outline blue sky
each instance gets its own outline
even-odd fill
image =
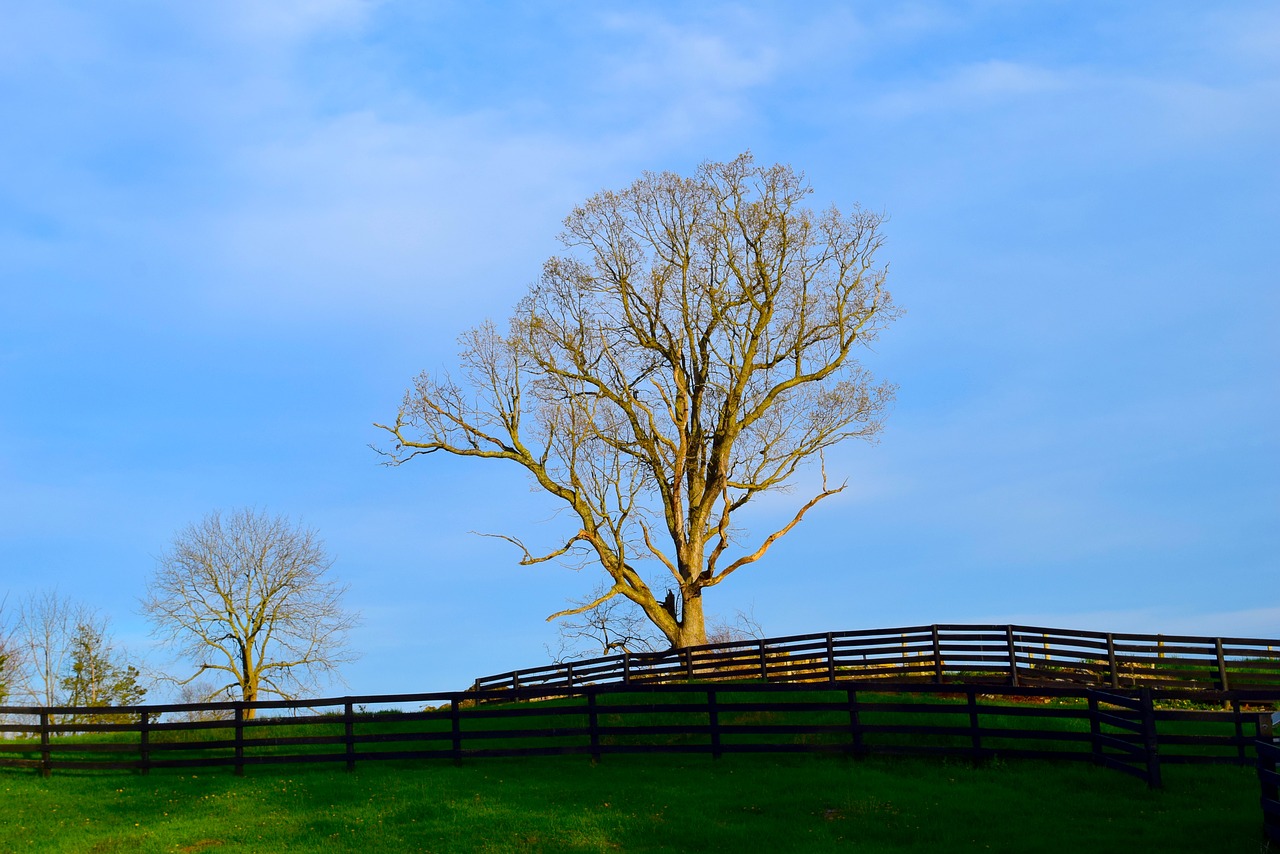
[[[415,373],[452,364],[457,334],[488,317],[502,321],[556,247],[561,218],[592,192],[626,185],[644,170],[687,171],[748,150],[806,172],[818,206],[858,204],[886,212],[891,287],[906,313],[866,362],[901,389],[881,443],[843,447],[828,463],[852,488],[817,509],[763,561],[707,595],[711,613],[751,611],[769,634],[959,621],[1027,622],[1076,628],[1280,636],[1280,345],[1276,254],[1280,227],[1280,8],[1265,2],[628,3],[482,4],[292,0],[195,4],[0,2],[0,590],[11,602],[51,585],[110,614],[119,641],[159,664],[136,606],[156,558],[176,531],[214,509],[253,505],[318,528],[364,621],[346,681],[353,692],[454,689],[481,674],[544,662],[556,631],[542,619],[595,580],[559,567],[518,568],[511,547],[467,533],[500,530],[554,546],[564,524],[513,468],[434,458],[387,470],[369,448]],[[818,474],[807,472],[794,493],[763,500],[746,521],[759,532],[782,520]]]

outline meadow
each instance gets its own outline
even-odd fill
[[[477,705],[471,693],[368,698],[263,703],[261,719],[233,721],[182,722],[182,707],[157,707],[141,741],[137,722],[51,732],[52,777],[40,776],[41,736],[30,727],[10,733],[0,752],[19,764],[0,769],[0,851],[106,852],[293,851],[757,851],[1264,852],[1257,772],[1251,765],[1180,763],[1211,758],[1228,762],[1251,751],[1258,705],[1241,715],[1241,692],[1206,693],[1158,689],[1143,696],[1165,697],[1156,707],[1086,688],[937,685],[769,684],[758,682],[497,690],[492,701]],[[1143,731],[1158,734],[1164,788],[1147,788],[1141,749]],[[1100,734],[1140,750],[1126,760],[1113,744],[1100,756]]]
[[[27,769],[0,772],[0,850],[74,852],[451,851],[505,852],[792,851],[855,850],[881,852],[994,851],[1021,852],[1262,852],[1257,780],[1252,767],[1180,766],[1166,768],[1164,790],[1150,790],[1138,780],[1087,764],[995,760],[976,766],[962,760],[808,755],[650,756],[609,756],[595,765],[582,756],[470,759],[458,767],[446,761],[368,763],[351,772],[332,766],[250,767],[242,778],[225,769],[157,770],[149,774],[65,771],[46,779]]]

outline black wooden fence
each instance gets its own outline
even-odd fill
[[[931,682],[1000,682],[1009,686],[1080,684],[1118,689],[1138,687],[1236,689],[1280,689],[1280,640],[1097,632],[1012,625],[934,625],[813,634],[695,646],[654,653],[626,653],[510,671],[477,679],[473,688],[574,687],[612,683],[640,684],[686,680],[729,681],[752,679],[789,682],[881,679],[889,681],[917,680]]]
[[[1261,788],[1260,804],[1263,812],[1264,832],[1266,838],[1271,842],[1280,845],[1280,714],[1275,714],[1268,719],[1264,718],[1260,724],[1260,735],[1255,744],[1257,759],[1257,771]]]
[[[57,769],[150,769],[225,766],[241,774],[246,766],[283,763],[330,762],[354,768],[358,762],[579,753],[597,759],[610,754],[840,751],[855,754],[935,754],[979,760],[994,756],[1089,761],[1135,775],[1158,787],[1161,762],[1254,762],[1252,745],[1263,734],[1257,710],[1280,701],[1280,692],[1159,690],[1118,691],[1077,686],[1017,686],[837,681],[824,684],[642,684],[368,696],[289,701],[84,708],[0,707],[0,766],[34,769],[46,775]],[[1213,706],[1190,709],[1166,707],[1190,697]]]

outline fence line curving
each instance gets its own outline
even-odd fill
[[[543,687],[571,688],[614,683],[647,684],[680,681],[731,681],[802,682],[860,680],[951,682],[1000,682],[1011,686],[1076,684],[1121,689],[1148,687],[1218,690],[1280,688],[1280,640],[1272,639],[1099,632],[1015,625],[937,624],[932,625],[824,633],[739,641],[673,649],[654,653],[624,653],[509,671],[475,679],[473,690]]]
[[[574,754],[592,757],[630,753],[829,752],[958,756],[978,762],[995,756],[1090,762],[1133,775],[1158,788],[1161,763],[1253,763],[1251,747],[1263,734],[1262,718],[1254,709],[1280,702],[1280,692],[1225,692],[1233,711],[1170,708],[1189,696],[1203,698],[1203,692],[1144,688],[1134,692],[1076,686],[1048,687],[885,682],[878,680],[820,685],[787,683],[726,685],[722,683],[619,685],[346,697],[290,701],[85,708],[1,707],[0,767],[35,770],[45,776],[62,769],[127,769],[145,773],[164,768],[225,767],[242,774],[250,766],[297,763],[336,763],[353,770],[358,763],[392,760],[460,760],[479,757]],[[219,715],[217,719],[180,719],[191,712]]]

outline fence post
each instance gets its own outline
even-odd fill
[[[1280,774],[1276,774],[1280,767],[1280,758],[1277,754],[1275,744],[1270,735],[1272,729],[1270,715],[1259,715],[1259,739],[1255,745],[1256,759],[1256,770],[1260,785],[1260,802],[1263,812],[1263,826],[1264,836],[1269,842],[1280,843],[1280,813],[1277,809],[1280,805]],[[1263,736],[1264,728],[1267,735]]]
[[[242,777],[244,773],[244,721],[245,709],[243,703],[236,705],[234,721],[234,774]]]
[[[1151,687],[1145,686],[1140,690],[1142,724],[1144,745],[1146,756],[1148,784],[1153,789],[1162,787],[1161,774],[1158,750],[1158,741],[1154,711],[1153,693]]]
[[[1246,740],[1244,736],[1244,725],[1241,705],[1238,698],[1232,697],[1227,704],[1231,707],[1237,745],[1237,763],[1243,765],[1250,764],[1246,754]]]
[[[596,764],[600,761],[601,755],[597,700],[597,691],[593,688],[587,689],[588,723],[590,754],[592,764]]]
[[[1219,677],[1219,686],[1220,690],[1226,691],[1230,690],[1223,646],[1221,638],[1215,639],[1217,661]]]
[[[826,635],[826,647],[828,666],[828,682],[836,682],[836,667],[833,638],[833,633],[829,632]]]
[[[624,650],[623,657],[623,685],[630,685],[630,652]]]
[[[722,754],[717,697],[716,689],[707,689],[707,701],[713,759],[720,759]]]
[[[42,710],[39,714],[41,753],[41,777],[51,777],[50,723],[48,710]]]
[[[681,654],[684,660],[686,675],[686,679],[689,681],[693,681],[694,677],[693,662],[692,655],[690,648],[686,647],[681,650]]]
[[[1119,676],[1117,664],[1117,658],[1115,646],[1114,637],[1112,633],[1106,634],[1109,661],[1110,679],[1110,684],[1113,689],[1119,689]]]
[[[759,639],[759,650],[760,676],[763,681],[768,682],[768,671],[765,639]]]
[[[150,714],[148,709],[142,709],[140,716],[140,770],[143,775],[149,774],[150,766],[149,733]]]
[[[1097,696],[1093,690],[1089,690],[1087,695],[1090,724],[1091,748],[1094,765],[1102,763],[1101,727],[1099,717],[1099,706]]]
[[[860,719],[860,710],[857,695],[857,689],[850,688],[846,691],[848,700],[849,722],[854,758],[860,758],[866,754],[863,729]]]
[[[943,664],[938,626],[935,623],[931,628],[933,652],[935,667],[934,682],[940,684],[943,680]]]
[[[1010,685],[1016,687],[1019,685],[1017,663],[1016,650],[1013,631],[1013,627],[1010,625],[1006,627],[1006,636],[1008,649],[1009,663]]]
[[[355,770],[354,737],[354,710],[352,701],[348,698],[344,705],[344,738],[346,758],[346,767],[349,772]]]
[[[971,685],[966,687],[967,704],[969,713],[972,756],[972,760],[975,765],[979,763],[982,755],[981,734],[977,704],[977,695],[976,688]]]
[[[462,755],[462,740],[459,699],[455,694],[450,701],[451,745],[454,766],[461,765]]]
[[[569,661],[566,665],[566,688],[573,689],[573,680],[574,676],[573,669],[573,663]]]

